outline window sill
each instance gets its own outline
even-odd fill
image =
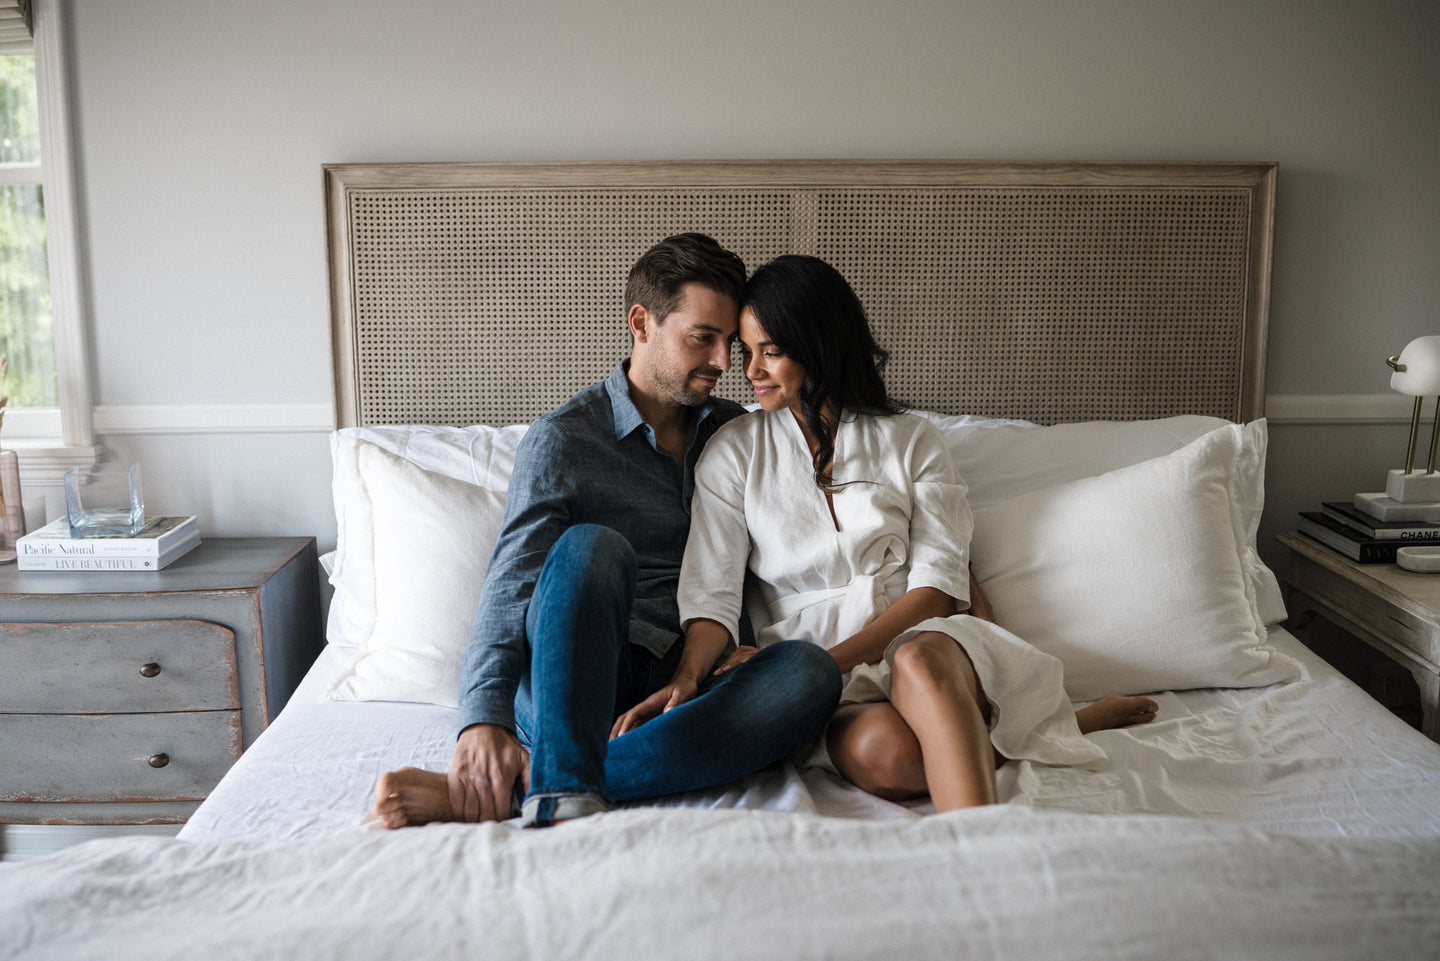
[[[62,482],[65,471],[73,467],[90,467],[97,461],[100,451],[99,445],[81,446],[66,445],[58,438],[4,438],[0,448],[14,450],[18,455],[22,488],[29,486],[59,486]]]

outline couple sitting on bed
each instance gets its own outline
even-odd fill
[[[610,809],[611,804],[721,785],[811,746],[813,761],[888,799],[930,796],[938,812],[996,801],[996,759],[1025,758],[1053,764],[1093,765],[1105,756],[1083,733],[1154,719],[1155,701],[1113,696],[1075,712],[1065,694],[1060,663],[994,624],[967,567],[971,524],[964,486],[934,425],[900,409],[880,378],[886,353],[875,344],[859,300],[837,271],[814,257],[781,257],[747,279],[741,259],[701,234],[684,234],[657,243],[632,268],[625,292],[633,355],[604,380],[531,425],[517,453],[501,531],[487,571],[459,682],[460,733],[447,774],[406,768],[381,776],[375,812],[387,827],[441,820],[522,819],[537,827]],[[744,367],[761,409],[755,413],[711,396],[739,331]],[[750,577],[760,605],[752,639],[742,597]]]

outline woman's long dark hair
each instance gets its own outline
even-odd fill
[[[757,269],[746,284],[745,301],[774,344],[804,368],[806,375],[801,391],[801,411],[807,426],[820,443],[813,457],[815,483],[828,494],[837,491],[831,472],[835,432],[821,417],[827,404],[842,413],[891,416],[905,409],[888,394],[882,374],[890,354],[876,343],[861,301],[839,271],[818,257],[786,254]]]

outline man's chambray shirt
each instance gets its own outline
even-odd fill
[[[549,550],[568,527],[588,522],[609,527],[626,537],[637,553],[639,577],[630,623],[630,641],[660,657],[681,636],[675,592],[689,527],[695,463],[705,443],[719,426],[745,411],[738,405],[718,398],[701,408],[688,440],[684,466],[657,448],[653,433],[629,398],[626,360],[603,382],[584,390],[552,412],[535,420],[522,439],[507,493],[502,530],[490,560],[461,670],[459,692],[459,730],[476,723],[495,723],[514,731],[514,698],[529,651],[525,631],[527,606]]]

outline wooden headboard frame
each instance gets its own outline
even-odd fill
[[[1073,164],[958,162],[679,162],[620,164],[349,164],[324,167],[331,288],[338,425],[523,423],[606,375],[629,350],[621,293],[628,268],[645,248],[665,235],[693,229],[713,235],[754,267],[784,252],[815,253],[837,266],[862,296],[881,343],[893,352],[888,375],[894,394],[918,409],[1055,422],[1204,413],[1241,421],[1262,415],[1276,168],[1275,164]],[[721,395],[751,400],[743,378],[733,371],[722,382]]]

